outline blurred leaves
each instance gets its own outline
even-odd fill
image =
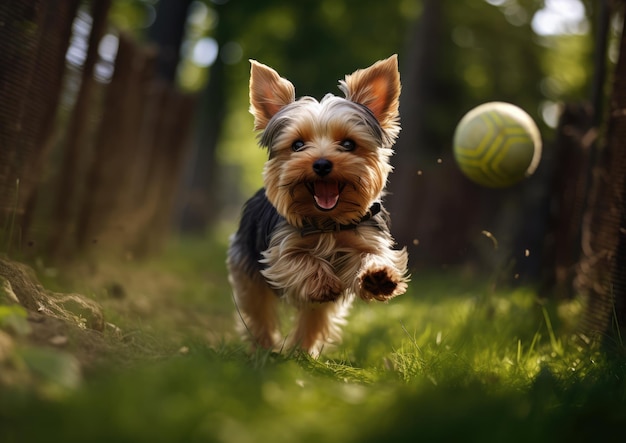
[[[0,304],[0,328],[4,329],[20,336],[24,336],[30,333],[30,326],[27,320],[27,314],[25,309],[19,305],[4,305]]]
[[[410,91],[410,83],[424,82],[425,95],[403,94],[401,111],[404,125],[417,121],[424,129],[420,139],[411,140],[408,131],[402,133],[405,145],[418,147],[427,160],[437,159],[449,150],[452,129],[465,112],[478,104],[492,100],[509,101],[523,108],[535,118],[544,132],[556,123],[558,103],[564,100],[579,100],[587,97],[592,73],[592,27],[595,4],[588,1],[571,5],[587,14],[580,22],[554,27],[570,33],[538,35],[535,20],[537,14],[554,20],[555,1],[519,0],[439,0],[440,13],[426,44],[434,50],[431,59],[410,78],[409,69],[419,34],[415,30],[424,27],[422,16],[427,0],[304,0],[297,2],[286,0],[239,0],[217,1],[202,0],[191,3],[181,65],[178,72],[180,85],[187,90],[203,89],[212,76],[213,60],[219,58],[225,63],[223,87],[225,106],[215,103],[206,106],[227,110],[215,154],[218,167],[212,172],[223,176],[219,184],[227,193],[221,204],[240,206],[240,200],[260,185],[264,153],[256,150],[251,117],[247,115],[248,59],[256,59],[275,68],[280,74],[294,83],[297,96],[309,95],[319,98],[329,92],[337,94],[336,82],[345,75],[398,52],[405,91]],[[140,35],[153,18],[155,0],[117,0],[113,18],[121,27],[131,27]],[[413,99],[421,101],[427,112],[413,116],[410,103]],[[199,124],[208,124],[207,117],[200,115]]]
[[[17,357],[28,370],[37,377],[44,390],[53,395],[58,390],[74,389],[78,387],[82,379],[80,365],[77,359],[72,355],[53,349],[38,347],[24,347],[17,352]]]

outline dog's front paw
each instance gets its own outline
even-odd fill
[[[376,268],[378,269],[369,270],[363,273],[360,278],[361,289],[360,293],[360,297],[367,301],[374,299],[380,301],[385,301],[390,299],[405,292],[407,286],[403,278],[399,277],[390,268]]]

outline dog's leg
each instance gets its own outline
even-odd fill
[[[318,357],[325,345],[330,345],[338,343],[341,338],[341,328],[345,323],[345,318],[351,304],[351,299],[342,299],[337,302],[321,303],[313,303],[299,307],[295,323],[295,328],[288,341],[288,347],[293,348],[300,348],[315,357]]]
[[[408,279],[406,272],[408,257],[406,250],[395,250],[387,249],[383,255],[375,254],[365,254],[362,261],[362,265],[360,270],[357,274],[357,286],[356,291],[360,298],[367,300],[375,299],[380,301],[384,301],[406,292]]]
[[[260,275],[252,277],[233,266],[229,266],[230,270],[229,277],[234,293],[234,299],[237,309],[238,325],[237,329],[243,338],[251,341],[253,346],[268,349],[279,347],[280,341],[279,323],[277,309],[278,297],[270,287],[265,283]]]

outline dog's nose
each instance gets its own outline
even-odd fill
[[[323,177],[329,174],[332,170],[333,165],[332,162],[324,158],[321,158],[316,160],[313,164],[313,169],[316,174],[322,177]]]

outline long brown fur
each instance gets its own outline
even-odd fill
[[[260,142],[270,153],[264,168],[264,188],[247,203],[239,230],[232,237],[227,262],[240,320],[240,332],[256,346],[268,349],[299,348],[317,356],[325,345],[340,341],[340,328],[356,295],[365,301],[373,300],[386,301],[407,291],[407,250],[396,250],[388,225],[388,216],[381,204],[388,176],[392,169],[389,163],[393,144],[400,130],[398,107],[401,88],[396,55],[345,77],[339,85],[346,98],[328,94],[320,102],[308,96],[296,100],[294,86],[271,68],[251,60],[250,101],[256,129],[261,131]],[[297,310],[293,331],[286,340],[281,337],[276,307],[280,299]]]

